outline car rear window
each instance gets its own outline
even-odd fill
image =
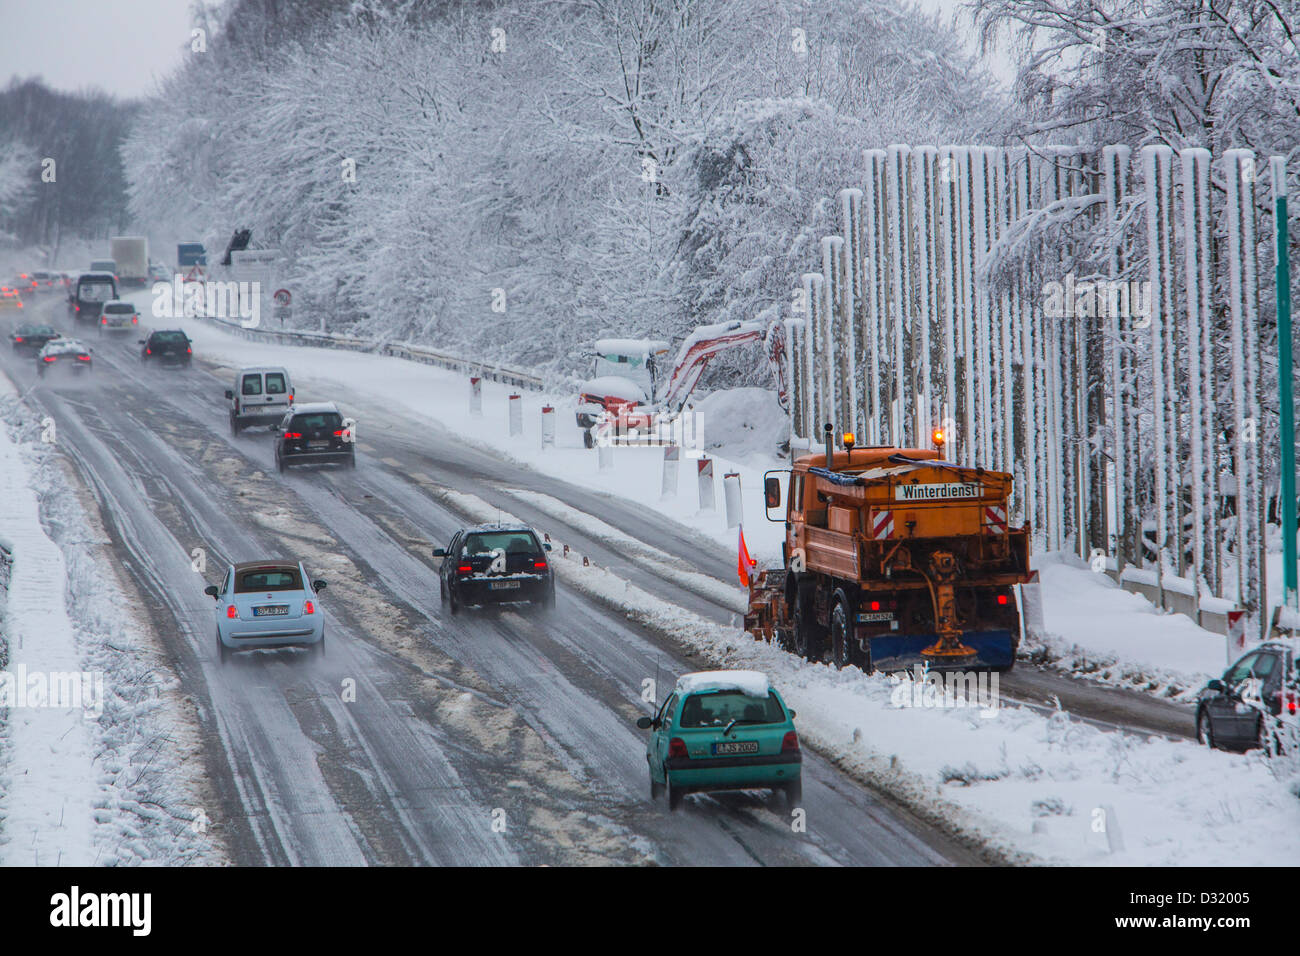
[[[734,720],[739,724],[765,724],[780,723],[785,720],[784,710],[774,694],[769,694],[766,699],[750,697],[737,690],[723,690],[690,695],[684,702],[679,725],[684,728],[695,728],[724,727]]]
[[[292,419],[292,428],[296,431],[305,431],[322,429],[337,430],[341,428],[342,424],[341,416],[337,413],[331,412],[323,412],[321,413],[299,414]]]
[[[86,282],[79,285],[77,294],[81,300],[89,302],[103,302],[113,297],[115,290],[113,284],[109,282]]]
[[[297,567],[268,567],[247,569],[236,573],[235,593],[245,593],[263,591],[275,591],[302,590],[302,581]]]
[[[283,394],[287,392],[287,386],[285,380],[285,376],[281,373],[267,373],[265,377],[267,394]]]
[[[542,551],[532,533],[520,531],[508,532],[473,533],[467,536],[465,544],[466,555],[489,554],[499,549],[508,554],[538,554]]]
[[[128,304],[110,304],[105,306],[105,312],[112,314],[134,314],[134,307]]]
[[[260,374],[250,374],[243,377],[241,392],[244,396],[251,395],[258,395],[262,394],[262,378]]]
[[[155,332],[152,337],[153,341],[158,344],[184,344],[188,342],[187,336],[183,332],[177,331]]]

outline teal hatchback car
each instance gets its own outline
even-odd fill
[[[670,810],[677,810],[686,793],[741,789],[766,789],[783,791],[792,807],[801,800],[801,752],[793,721],[796,712],[788,709],[765,675],[754,671],[712,671],[684,674],[655,716],[639,718],[637,726],[651,731],[647,746],[651,796],[654,800],[666,791]]]

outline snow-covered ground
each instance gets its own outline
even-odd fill
[[[1196,745],[1102,730],[1059,713],[1051,716],[1011,705],[992,709],[932,706],[888,678],[812,665],[659,600],[605,570],[557,561],[567,583],[626,609],[631,616],[703,651],[718,666],[758,669],[770,674],[798,712],[801,731],[811,742],[857,774],[906,800],[914,809],[1016,860],[1156,865],[1278,863],[1300,853],[1300,805],[1281,765],[1251,756],[1207,751]],[[231,364],[283,363],[292,370],[305,399],[327,398],[334,382],[392,403],[541,471],[597,491],[633,499],[705,536],[734,548],[737,534],[726,526],[720,476],[734,470],[743,479],[747,545],[759,560],[773,561],[779,553],[781,525],[763,520],[760,492],[763,470],[782,464],[766,446],[779,433],[769,408],[747,417],[748,402],[729,394],[703,400],[704,444],[712,453],[736,451],[736,459],[715,459],[716,510],[699,509],[692,460],[684,457],[677,496],[662,496],[662,450],[617,447],[611,467],[600,469],[596,452],[583,448],[568,396],[522,392],[524,435],[508,437],[507,386],[484,382],[483,417],[470,415],[468,381],[453,373],[382,356],[252,343],[191,320],[188,325],[200,354]],[[1037,555],[1043,583],[1046,644],[1059,664],[1162,694],[1184,695],[1224,666],[1225,641],[1178,615],[1165,613],[1069,556]],[[531,493],[529,503],[608,539],[632,545],[633,539],[549,496]],[[687,586],[706,587],[743,608],[740,589],[679,568]],[[557,445],[543,450],[540,442],[542,405],[556,407]],[[461,510],[492,520],[499,512],[471,494],[453,493]],[[357,435],[364,450],[366,430],[383,424],[361,421]],[[897,706],[904,696],[923,706]]]
[[[0,861],[6,865],[108,865],[218,863],[225,859],[200,814],[205,775],[193,716],[177,693],[178,683],[144,628],[124,615],[121,583],[102,546],[105,534],[81,504],[53,448],[58,435],[20,402],[6,378],[0,378],[0,526],[15,557],[4,619],[8,674],[28,687],[12,687],[0,707],[7,707],[0,777]],[[43,687],[49,701],[56,686],[71,687],[56,674],[76,681],[81,697],[61,699],[75,706],[42,706],[32,692]]]

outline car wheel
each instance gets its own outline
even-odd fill
[[[280,473],[285,473],[287,468],[286,462],[281,456],[277,454],[276,459],[278,469]]]
[[[460,610],[460,604],[458,600],[454,589],[449,590],[447,599],[450,612],[453,616],[458,615]]]
[[[230,662],[231,650],[224,645],[218,632],[216,639],[219,655],[219,659],[222,666],[226,665]]]
[[[322,629],[321,638],[313,647],[313,653],[315,657],[322,659],[326,657],[325,633]]]
[[[1276,755],[1279,750],[1275,736],[1270,730],[1267,716],[1261,716],[1257,723],[1256,746],[1263,751],[1266,756],[1271,757]]]
[[[238,437],[240,433],[241,429],[237,419],[232,415],[230,418],[230,429],[232,437]]]
[[[837,591],[835,603],[831,616],[831,626],[830,630],[832,657],[832,662],[837,669],[844,669],[855,662],[852,629],[848,598],[842,591]]]
[[[542,601],[542,605],[545,610],[553,610],[556,605],[556,595],[554,587],[552,586],[547,595]]]
[[[447,593],[445,585],[441,577],[439,577],[439,594],[440,600],[443,604],[447,604]]]
[[[660,799],[664,792],[665,788],[664,784],[655,781],[652,775],[650,777],[650,797],[652,802]]]
[[[1216,749],[1213,733],[1211,719],[1208,710],[1202,706],[1197,715],[1196,734],[1197,742],[1206,746],[1211,749]]]
[[[800,777],[785,784],[783,788],[788,805],[792,809],[798,807],[802,801],[802,782]]]
[[[671,812],[675,812],[680,808],[685,795],[679,788],[673,786],[670,774],[665,774],[665,785],[668,801],[668,807]]]
[[[812,594],[810,589],[800,588],[797,592],[794,613],[794,629],[793,640],[795,653],[811,662],[818,662],[822,659],[823,630],[816,622],[812,605]]]

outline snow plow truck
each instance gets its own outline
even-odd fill
[[[845,450],[799,457],[790,469],[765,473],[764,494],[769,520],[784,521],[783,567],[749,575],[750,593],[744,628],[756,639],[771,642],[815,662],[828,658],[836,666],[895,672],[921,665],[937,671],[1010,669],[1022,635],[1022,587],[1037,578],[1029,568],[1030,528],[1008,525],[1008,501],[1012,487],[1011,474],[948,463],[936,449],[854,446],[853,435],[844,435]],[[789,484],[783,515],[773,515],[782,505],[783,484]]]

